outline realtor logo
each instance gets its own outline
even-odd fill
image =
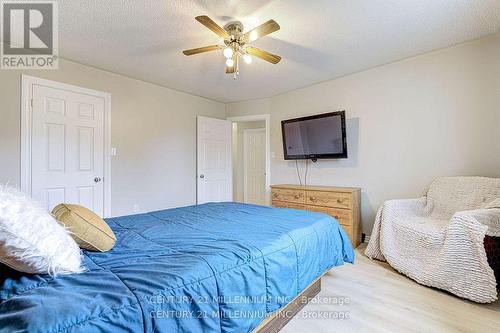
[[[5,0],[1,2],[1,16],[2,22],[1,27],[2,47],[0,63],[2,69],[58,69],[58,42],[57,29],[58,25],[57,8],[57,2],[53,1],[18,1]]]

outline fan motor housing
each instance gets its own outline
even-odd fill
[[[224,28],[229,34],[229,35],[234,36],[234,39],[236,39],[240,38],[243,32],[243,25],[241,22],[237,21],[232,21],[234,22],[230,22],[225,25]]]

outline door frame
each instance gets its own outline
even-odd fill
[[[271,143],[270,136],[270,114],[260,114],[258,115],[251,115],[230,117],[226,118],[233,123],[238,122],[244,122],[263,121],[265,122],[266,150],[265,166],[266,172],[265,180],[266,202],[270,206],[270,190],[271,168],[271,148],[270,141]]]
[[[264,133],[264,138],[265,136],[265,128],[256,128],[254,129],[244,129],[243,132],[243,195],[244,201],[246,204],[248,199],[247,184],[247,174],[248,170],[247,163],[247,157],[246,153],[248,148],[246,145],[247,138],[249,133]],[[264,182],[264,192],[266,188],[266,185]],[[264,155],[266,155],[265,150],[264,151]],[[264,198],[264,201],[266,201],[266,198]]]
[[[89,95],[104,99],[104,147],[103,151],[104,171],[103,179],[104,213],[104,217],[111,217],[111,94],[109,93],[53,81],[23,74],[21,78],[21,159],[20,163],[21,167],[20,173],[21,177],[20,182],[21,191],[25,192],[31,196],[32,192],[32,171],[31,150],[32,128],[33,124],[32,111],[33,86],[38,85],[47,87],[76,93]]]

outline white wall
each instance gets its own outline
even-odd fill
[[[107,92],[112,94],[112,146],[118,148],[118,156],[112,158],[112,214],[117,215],[131,214],[134,204],[139,204],[141,211],[147,211],[196,203],[196,116],[201,115],[219,118],[225,118],[225,109],[223,104],[155,85],[67,61],[60,60],[60,70],[42,70],[26,72],[6,70],[0,70],[0,183],[9,183],[17,186],[20,182],[20,95],[21,73]]]
[[[244,174],[243,135],[245,129],[252,129],[261,128],[265,129],[265,121],[251,121],[247,122],[237,122],[233,123],[233,201],[244,202]]]
[[[476,175],[500,177],[500,33],[486,38],[408,59],[266,99],[226,104],[227,116],[271,113],[271,151],[277,155],[271,162],[271,184],[286,183],[298,183],[294,163],[284,161],[283,157],[280,122],[285,119],[337,110],[346,110],[349,158],[345,160],[325,160],[312,165],[308,179],[308,184],[348,186],[358,186],[362,188],[362,216],[363,232],[370,234],[376,210],[383,201],[392,198],[418,197],[434,177],[449,175]]]
[[[22,73],[112,93],[112,145],[118,148],[118,155],[112,159],[112,207],[114,215],[129,214],[136,203],[145,211],[195,203],[196,114],[220,118],[251,114],[271,114],[271,144],[276,156],[272,161],[271,183],[297,183],[294,164],[283,160],[280,121],[288,118],[334,110],[346,110],[348,118],[349,159],[322,161],[312,166],[309,175],[309,184],[362,186],[362,205],[363,231],[369,234],[376,209],[386,199],[418,196],[426,185],[435,177],[445,175],[469,175],[500,176],[500,33],[487,38],[405,60],[269,98],[225,105],[191,95],[67,61],[61,60],[59,71],[43,70],[27,72],[0,70],[0,183],[20,184],[20,77]]]

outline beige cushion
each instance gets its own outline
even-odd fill
[[[72,234],[73,238],[80,247],[88,250],[105,252],[113,248],[116,241],[116,238],[113,232],[106,222],[100,217],[89,209],[78,205],[62,203],[55,207],[52,212],[55,218],[66,227],[67,227]]]

